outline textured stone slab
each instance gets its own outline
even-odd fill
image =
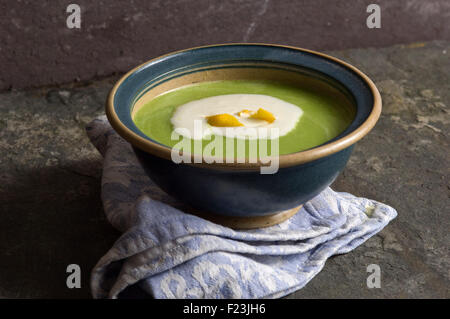
[[[320,50],[333,50],[360,47],[382,47],[400,43],[408,43],[416,41],[450,40],[450,28],[448,22],[450,4],[448,0],[376,0],[381,10],[381,29],[369,29],[366,23],[368,6],[375,2],[371,0],[305,0],[285,1],[263,0],[138,0],[128,1],[114,0],[102,1],[80,0],[73,2],[80,6],[81,20],[80,28],[69,29],[66,23],[69,15],[66,10],[71,1],[1,1],[0,10],[3,14],[0,22],[0,54],[2,69],[0,76],[0,90],[11,88],[20,89],[101,77],[128,70],[137,63],[168,52],[206,44],[237,42],[257,42],[286,44]]]
[[[322,272],[303,289],[289,296],[290,298],[395,297],[450,297],[449,209],[450,181],[449,157],[450,42],[431,42],[379,49],[348,50],[330,53],[353,64],[372,77],[381,91],[384,103],[383,115],[374,130],[358,144],[348,165],[334,185],[334,189],[378,200],[391,205],[398,210],[399,217],[383,231],[352,252],[329,260]],[[88,282],[90,269],[120,235],[104,219],[100,197],[101,157],[90,144],[84,132],[84,125],[102,112],[105,98],[115,79],[111,78],[102,81],[26,91],[0,93],[0,297],[59,297],[63,298],[90,297]],[[82,288],[70,290],[66,286],[66,266],[72,263],[80,264],[82,272]],[[367,289],[366,284],[366,267],[373,263],[380,265],[382,273],[381,289]]]

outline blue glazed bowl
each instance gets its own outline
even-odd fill
[[[248,218],[260,221],[249,225],[242,224],[243,228],[265,226],[279,222],[292,215],[292,211],[317,195],[332,183],[347,163],[354,144],[372,129],[379,117],[381,110],[381,98],[377,89],[371,80],[356,68],[335,58],[313,51],[286,46],[259,44],[223,44],[189,49],[165,55],[149,61],[135,68],[122,77],[110,92],[106,106],[106,113],[113,128],[125,139],[132,144],[138,158],[153,181],[169,194],[184,202],[197,211],[234,220],[234,226],[239,228],[243,219]],[[323,144],[305,151],[279,156],[279,171],[274,174],[260,174],[261,163],[208,163],[201,157],[201,163],[184,163],[176,164],[172,161],[170,147],[163,145],[147,136],[137,128],[132,119],[136,111],[155,96],[182,86],[205,81],[227,80],[228,79],[264,79],[308,86],[325,94],[338,94],[354,111],[354,120],[345,131],[335,138]]]

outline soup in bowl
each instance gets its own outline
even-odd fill
[[[285,46],[258,44],[226,44],[189,49],[169,54],[149,61],[130,71],[120,79],[111,91],[106,104],[106,113],[113,128],[126,140],[131,143],[140,162],[151,179],[166,192],[186,204],[188,211],[236,228],[248,228],[268,226],[281,222],[299,211],[299,207],[317,195],[334,181],[347,162],[354,144],[372,129],[381,113],[381,100],[378,90],[368,77],[351,65],[321,53]]]

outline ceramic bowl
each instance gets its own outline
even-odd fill
[[[120,136],[132,144],[136,154],[150,178],[166,192],[185,203],[196,212],[236,228],[249,228],[266,226],[281,222],[298,211],[300,206],[314,197],[331,184],[346,165],[355,143],[363,137],[373,128],[381,113],[381,99],[378,90],[368,77],[351,65],[328,55],[308,50],[285,46],[262,44],[223,44],[189,49],[168,54],[151,60],[131,70],[118,81],[110,92],[106,105],[106,114],[112,126]],[[201,163],[188,163],[175,164],[171,158],[171,148],[161,144],[147,136],[137,128],[132,119],[136,111],[154,97],[179,87],[204,81],[235,80],[240,79],[274,80],[293,85],[307,86],[313,90],[333,95],[345,101],[345,105],[353,110],[355,116],[351,124],[337,137],[319,146],[300,152],[279,156],[279,168],[276,174],[260,174],[261,163],[206,163],[205,158],[200,158]]]

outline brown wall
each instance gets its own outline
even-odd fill
[[[399,43],[406,43],[436,39],[450,39],[450,0],[300,0],[296,1],[278,0],[137,0],[121,1],[117,0],[101,1],[84,0],[54,1],[10,1],[0,0],[0,59],[1,63],[0,90],[45,85],[91,79],[125,71],[136,64],[161,54],[180,49],[206,44],[232,42],[263,42],[287,44],[319,50],[338,49],[353,47],[384,46]],[[366,8],[371,2],[381,5],[382,29],[367,29],[366,24]],[[66,8],[71,2],[81,5],[81,29],[67,29],[66,24]]]

